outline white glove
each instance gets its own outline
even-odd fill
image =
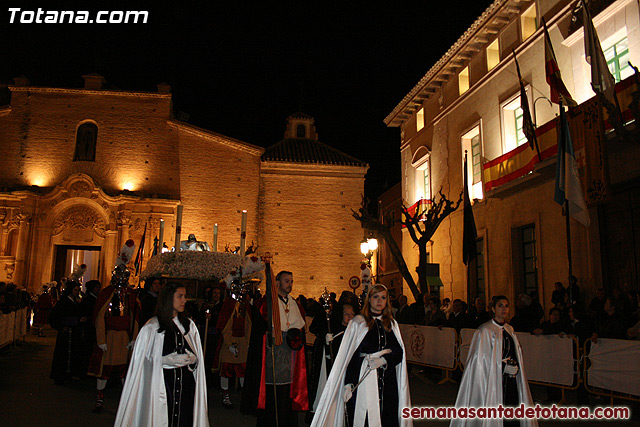
[[[172,353],[162,357],[162,364],[164,369],[173,369],[182,367],[194,363],[197,359],[193,353],[189,352],[185,354],[180,354],[176,352]]]
[[[127,345],[128,350],[129,349],[132,349],[133,348],[135,344],[135,340],[130,341]]]
[[[197,364],[197,357],[195,354],[188,350],[186,350],[186,354],[189,358],[189,361],[188,365],[193,365]]]
[[[350,399],[351,399],[353,390],[353,386],[352,384],[348,384],[344,386],[344,395],[343,399],[346,404]]]
[[[369,354],[366,357],[368,364],[369,369],[374,370],[386,365],[386,359],[383,358],[385,357],[377,356],[373,356]]]
[[[98,344],[98,347],[104,352],[108,351],[107,350],[107,345],[106,343],[104,344]]]
[[[332,333],[327,333],[325,337],[326,346],[327,345],[328,345],[333,341],[334,337]]]
[[[505,364],[504,373],[505,374],[512,376],[514,376],[518,373],[519,369],[520,368],[516,365]]]

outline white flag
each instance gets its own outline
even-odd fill
[[[614,94],[615,80],[609,69],[596,31],[592,20],[585,3],[582,0],[583,15],[584,41],[586,61],[591,65],[591,82],[594,90],[598,92],[602,92],[609,101],[614,103]]]

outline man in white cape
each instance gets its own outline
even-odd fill
[[[508,324],[500,325],[492,320],[481,325],[474,335],[470,348],[467,361],[455,404],[457,408],[497,407],[503,404],[503,369],[502,365],[503,343],[503,332],[506,331],[514,340],[519,368],[516,376],[517,386],[520,403],[528,407],[534,407],[525,373],[521,348],[513,328]],[[466,419],[452,419],[450,426],[455,427],[463,426],[484,427],[501,427],[504,419],[490,419],[468,418]],[[536,419],[524,419],[519,421],[521,426],[534,427],[538,425]]]
[[[329,376],[326,383],[312,422],[311,427],[340,427],[344,425],[345,419],[345,403],[344,399],[345,389],[344,381],[348,364],[369,330],[363,316],[359,315],[349,322]],[[403,407],[411,407],[405,351],[400,331],[396,321],[392,319],[392,330],[403,351],[402,363],[395,365],[398,390],[398,411],[399,423],[401,427],[413,426],[412,418],[405,419],[401,417]],[[361,400],[366,399],[363,403],[367,407],[375,406],[375,410],[379,411],[377,391],[377,370],[372,370],[358,387],[352,398]],[[357,408],[353,426],[364,426],[364,417],[359,417]],[[375,414],[369,414],[369,426],[374,426],[371,420]],[[364,366],[360,373],[365,372]],[[363,366],[367,363],[365,357]],[[375,396],[370,396],[372,391]],[[356,406],[361,402],[357,401]]]
[[[157,317],[152,317],[139,332],[121,396],[115,423],[116,427],[124,426],[143,427],[162,427],[169,426],[168,417],[167,399],[163,371],[162,355],[165,332],[158,332],[159,324]],[[185,335],[185,339],[197,357],[197,366],[194,372],[196,386],[194,400],[193,415],[194,427],[209,427],[207,411],[207,394],[204,364],[204,358],[198,330],[194,322],[189,319],[190,323],[189,332]],[[178,319],[174,317],[174,322],[184,335],[184,330]]]

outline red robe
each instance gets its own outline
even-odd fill
[[[290,396],[292,399],[292,410],[297,411],[305,411],[309,410],[308,399],[307,378],[306,367],[305,348],[303,344],[301,349],[297,351],[294,358],[295,360],[293,369],[294,371],[290,391]],[[258,409],[265,409],[266,399],[265,367],[266,349],[266,333],[262,344],[262,364],[259,395],[258,402]],[[265,296],[254,303],[255,305],[265,319],[267,319],[267,306]],[[296,301],[301,315],[304,320],[305,312],[302,306]],[[279,309],[274,306],[274,310]]]
[[[128,311],[124,316],[117,316],[111,317],[108,323],[105,314],[116,290],[114,286],[110,285],[100,291],[94,308],[93,319],[96,330],[96,335],[97,341],[94,345],[93,352],[89,364],[88,375],[95,376],[99,378],[103,376],[103,366],[114,366],[113,359],[124,361],[124,365],[126,366],[128,351],[126,347],[129,341],[135,340],[137,335],[139,326],[138,322],[140,309],[136,294],[132,289],[127,288],[126,294]],[[111,330],[122,336],[120,340],[120,348],[112,348],[113,344],[107,348],[107,352],[103,352],[98,346],[98,344],[105,344],[107,337]]]

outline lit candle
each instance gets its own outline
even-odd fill
[[[159,237],[159,241],[158,246],[159,244],[158,253],[163,253],[164,235],[165,223],[166,222],[162,219],[160,219],[160,226]]]
[[[182,221],[183,205],[177,205],[176,226],[175,243],[174,247],[176,252],[180,252],[180,245],[181,227]]]
[[[213,251],[217,251],[218,237],[218,225],[216,222],[214,225],[214,232],[212,249]]]
[[[246,232],[247,212],[248,211],[244,210],[242,211],[241,230],[240,251],[240,255],[244,257],[245,250]]]

